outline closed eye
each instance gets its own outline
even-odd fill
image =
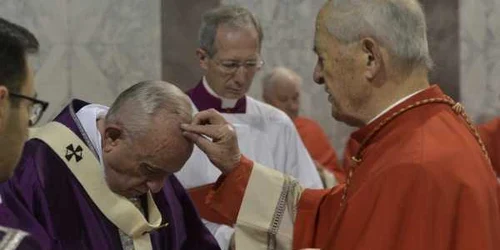
[[[235,62],[225,62],[221,63],[221,65],[227,68],[235,68],[239,67],[239,64]]]
[[[157,175],[162,173],[163,171],[160,170],[146,163],[141,163],[140,168],[146,173],[144,174],[151,175]]]

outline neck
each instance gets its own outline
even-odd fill
[[[382,85],[382,87],[378,88],[374,94],[371,102],[365,107],[369,107],[363,120],[363,125],[367,125],[371,121],[380,115],[390,107],[399,101],[409,96],[427,88],[430,86],[427,76],[429,71],[422,69],[416,69],[408,75],[402,76],[401,75],[392,77]]]
[[[217,93],[210,85],[210,84],[205,76],[203,79],[203,84],[205,88],[208,92],[211,95],[221,100],[221,107],[224,108],[234,108],[237,102],[240,98],[236,99],[226,98]]]

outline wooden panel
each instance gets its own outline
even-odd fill
[[[198,47],[198,32],[201,22],[201,17],[204,12],[219,5],[221,0],[205,0],[201,1],[197,0],[162,0],[162,79],[175,84],[184,90],[191,88],[200,80],[202,75],[195,52]]]
[[[428,36],[430,51],[432,57],[435,63],[435,67],[430,76],[431,83],[438,83],[445,92],[456,100],[460,100],[460,58],[459,25],[459,5],[458,0],[420,0],[426,13],[427,24],[428,28]]]

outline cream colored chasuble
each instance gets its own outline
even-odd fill
[[[84,142],[68,128],[62,124],[57,122],[51,122],[42,127],[32,129],[30,137],[41,140],[51,147],[54,152],[62,159],[78,180],[86,192],[102,213],[115,225],[126,234],[132,238],[135,250],[152,250],[152,245],[149,233],[160,228],[167,226],[167,223],[162,224],[162,217],[159,210],[154,201],[151,192],[147,192],[147,201],[149,220],[147,220],[138,208],[130,201],[126,198],[118,195],[111,191],[106,183],[103,171],[98,160]],[[67,150],[73,151],[73,157],[67,157]]]

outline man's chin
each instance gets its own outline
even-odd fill
[[[222,97],[229,99],[235,99],[233,100],[239,99],[245,96],[245,92],[241,91],[227,91],[225,95]]]
[[[353,118],[332,110],[332,117],[337,121],[345,124],[352,127],[358,127],[356,128],[362,127],[365,125],[359,120]]]

